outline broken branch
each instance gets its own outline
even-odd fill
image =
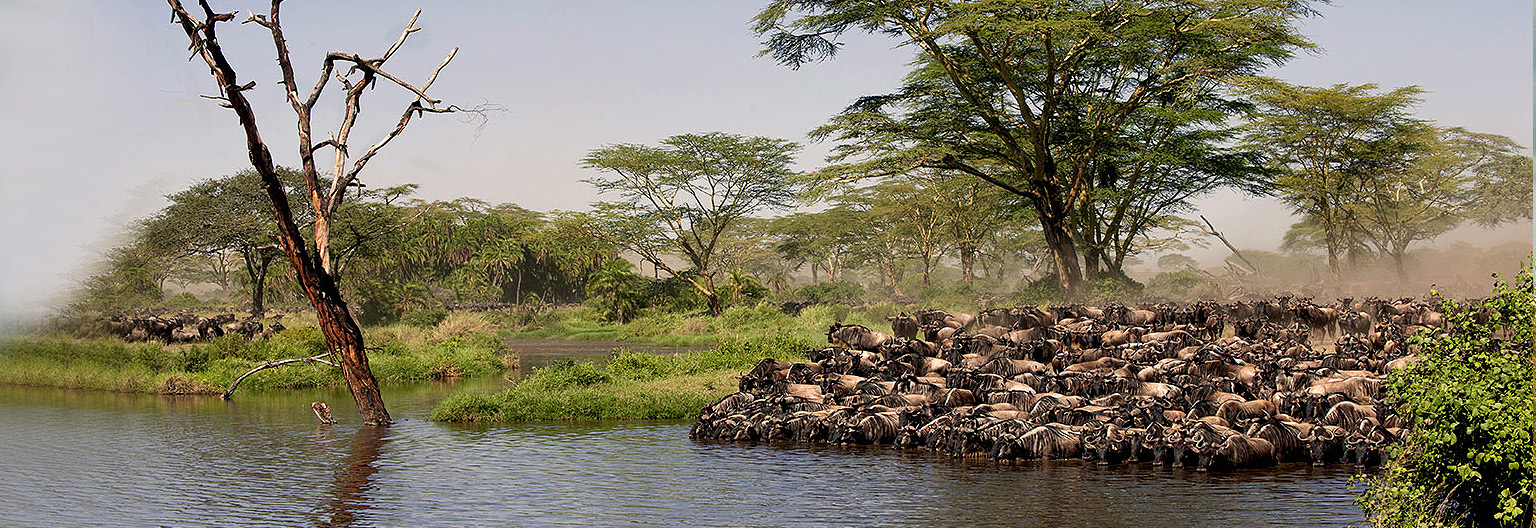
[[[222,395],[222,399],[229,400],[232,394],[243,380],[255,373],[265,369],[278,367],[290,364],[309,362],[320,363],[335,368],[336,364],[325,359],[331,354],[329,352],[311,357],[276,360],[264,362],[237,378],[231,385]]]

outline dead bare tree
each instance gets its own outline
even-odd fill
[[[419,27],[415,25],[420,9],[411,18],[401,35],[381,57],[367,58],[352,53],[334,52],[326,54],[319,78],[307,95],[301,97],[280,20],[280,0],[272,0],[268,15],[252,14],[242,23],[255,23],[270,31],[286,98],[297,117],[301,173],[315,212],[313,244],[307,246],[294,218],[271,154],[260,136],[253,107],[243,93],[256,87],[254,81],[241,84],[216,35],[217,24],[236,20],[236,14],[215,12],[206,0],[199,0],[201,19],[184,8],[179,0],[168,0],[176,22],[186,31],[194,57],[203,57],[219,87],[219,96],[207,96],[234,110],[245,133],[250,161],[262,179],[279,225],[279,242],[297,273],[300,285],[317,312],[319,324],[336,362],[340,365],[364,423],[374,426],[392,423],[369,367],[360,327],[348,310],[333,276],[330,249],[330,221],[344,199],[347,187],[356,184],[359,173],[381,149],[401,134],[414,117],[427,113],[444,113],[465,111],[429,96],[427,91],[458,50],[454,48],[421,85],[411,84],[384,69],[385,63]],[[349,144],[363,93],[382,79],[416,95],[394,127],[358,157],[351,159]],[[312,139],[311,115],[324,90],[335,81],[344,92],[344,111],[340,125],[317,144]],[[334,152],[334,173],[325,186],[316,166],[316,151],[327,148]]]

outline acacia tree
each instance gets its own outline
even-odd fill
[[[947,213],[953,212],[947,197],[930,187],[919,186],[913,181],[891,178],[878,184],[852,190],[838,197],[835,201],[863,214],[866,236],[861,237],[864,261],[874,263],[881,269],[882,274],[891,279],[893,287],[899,280],[898,272],[909,258],[915,258],[922,266],[923,286],[930,286],[932,271],[951,248],[950,226],[954,218]]]
[[[1193,210],[1192,199],[1223,187],[1251,194],[1267,194],[1269,190],[1258,151],[1228,147],[1237,133],[1222,123],[1242,105],[1216,96],[1214,83],[1194,84],[1188,92],[1159,105],[1146,108],[1132,115],[1121,138],[1112,142],[1093,163],[1093,177],[1087,179],[1081,200],[1074,212],[1074,236],[1083,243],[1084,273],[1091,280],[1101,276],[1124,277],[1125,259],[1141,252],[1188,249],[1185,240],[1200,240],[1183,235],[1198,228],[1198,224],[1178,215]]]
[[[706,298],[711,314],[720,315],[724,306],[716,289],[715,274],[721,236],[737,222],[764,208],[785,208],[792,205],[796,194],[788,166],[799,147],[794,142],[716,132],[671,136],[656,147],[633,144],[615,144],[593,150],[583,160],[583,167],[610,172],[613,176],[583,180],[603,192],[617,192],[624,201],[597,204],[597,210],[608,218],[603,230],[609,240],[674,276],[687,281]],[[683,257],[691,268],[677,269],[662,257],[671,251]]]
[[[1426,124],[1410,115],[1409,109],[1419,103],[1420,87],[1410,86],[1377,95],[1375,84],[1348,85],[1343,83],[1326,88],[1296,86],[1270,79],[1256,79],[1248,89],[1257,104],[1244,138],[1250,146],[1265,153],[1279,174],[1276,183],[1282,200],[1315,225],[1326,250],[1330,274],[1335,283],[1340,279],[1339,254],[1346,249],[1351,223],[1347,202],[1360,182],[1375,175],[1405,170],[1407,161],[1422,148],[1422,131]]]
[[[1035,211],[1052,254],[1062,292],[1081,298],[1083,274],[1071,228],[1071,214],[1093,176],[1093,163],[1123,132],[1137,112],[1187,92],[1193,84],[1227,81],[1288,59],[1293,50],[1312,46],[1293,27],[1294,20],[1314,13],[1307,0],[1167,0],[1117,1],[1007,0],[976,2],[953,0],[850,1],[836,0],[774,0],[754,19],[754,29],[767,40],[765,53],[792,67],[831,57],[839,48],[836,38],[845,32],[859,31],[895,37],[921,51],[904,87],[896,94],[864,98],[843,115],[841,139],[853,146],[841,153],[870,158],[871,165],[852,167],[849,172],[891,172],[919,166],[953,170],[985,180],[1025,199]]]
[[[863,225],[860,214],[846,205],[836,205],[823,211],[812,213],[795,213],[773,219],[769,227],[775,250],[785,261],[792,263],[791,270],[796,270],[808,263],[811,267],[812,283],[820,282],[819,272],[825,272],[828,281],[839,281],[866,233],[861,230]]]
[[[1407,248],[1415,242],[1432,239],[1467,221],[1491,225],[1522,218],[1531,218],[1531,158],[1517,153],[1522,148],[1507,136],[1471,132],[1461,128],[1425,128],[1421,151],[1400,169],[1363,174],[1344,197],[1346,217],[1357,237],[1368,242],[1380,253],[1392,257],[1400,283],[1407,284],[1408,276],[1404,262]]]
[[[222,264],[223,257],[231,254],[243,261],[246,278],[251,290],[251,317],[262,317],[265,312],[266,283],[270,264],[282,253],[277,247],[277,234],[269,221],[271,206],[262,189],[261,179],[254,171],[246,170],[226,177],[202,180],[183,191],[167,196],[171,203],[147,221],[140,236],[144,243],[151,244],[163,255],[180,256],[208,256],[214,264]],[[278,168],[279,175],[287,182],[296,182],[296,174],[292,169]],[[296,212],[296,220],[303,224],[310,215],[302,208]],[[226,277],[220,284],[228,288]]]
[[[315,216],[312,242],[306,245],[271,153],[260,135],[253,106],[244,93],[255,88],[255,81],[242,83],[217,38],[217,25],[235,20],[235,14],[216,12],[206,0],[199,0],[202,16],[193,15],[179,0],[168,0],[174,19],[189,37],[191,50],[206,63],[220,90],[215,99],[234,111],[245,134],[249,158],[273,206],[279,243],[295,270],[298,283],[313,306],[332,355],[337,358],[364,423],[379,426],[392,423],[369,366],[360,328],[349,311],[333,275],[329,241],[332,218],[344,199],[347,188],[357,182],[358,174],[383,147],[400,135],[415,116],[430,112],[450,112],[459,110],[427,95],[427,91],[458,49],[451,52],[418,87],[384,70],[385,62],[397,52],[410,34],[419,30],[414,15],[399,38],[379,57],[366,58],[353,53],[331,52],[326,55],[313,89],[303,96],[295,75],[280,17],[281,0],[273,0],[268,15],[251,14],[246,21],[267,28],[272,39],[285,98],[297,116],[299,169]],[[414,95],[395,127],[366,149],[351,149],[351,133],[359,112],[362,95],[382,79],[399,86]],[[326,87],[338,82],[344,92],[343,119],[327,139],[313,142],[312,113]],[[328,146],[334,151],[334,171],[327,188],[317,168],[316,152]],[[348,68],[343,73],[337,72],[338,64]]]

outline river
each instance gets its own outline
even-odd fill
[[[755,445],[690,441],[687,422],[598,422],[491,425],[436,424],[424,419],[438,400],[456,391],[494,391],[505,382],[498,379],[384,386],[385,398],[398,423],[388,428],[362,428],[344,388],[237,393],[231,402],[204,396],[152,396],[0,386],[0,526],[950,526],[961,527],[1020,526],[1342,526],[1363,521],[1346,486],[1352,468],[1286,464],[1269,469],[1207,474],[1141,465],[1104,468],[1071,460],[1007,466],[890,449]],[[321,426],[309,410],[310,401],[327,401],[341,423]],[[569,357],[607,353],[594,348]]]

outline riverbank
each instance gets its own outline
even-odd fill
[[[617,351],[602,364],[589,361],[564,361],[534,371],[504,391],[489,395],[461,394],[448,398],[432,412],[431,420],[447,422],[515,422],[561,420],[633,419],[674,419],[695,417],[700,409],[739,389],[736,377],[763,359],[802,360],[809,341],[783,336],[747,341],[728,340],[709,350],[669,354],[649,354],[623,350]]]
[[[295,325],[264,340],[247,340],[242,336],[232,335],[192,344],[131,343],[112,338],[81,338],[53,335],[8,336],[0,340],[0,384],[24,385],[153,394],[220,394],[238,377],[265,361],[316,356],[325,352],[325,340],[317,328]],[[430,329],[401,325],[364,330],[371,370],[381,383],[496,375],[516,366],[516,358],[483,319],[455,316]],[[242,381],[242,389],[276,389],[345,385],[340,370],[313,362],[265,370]]]

